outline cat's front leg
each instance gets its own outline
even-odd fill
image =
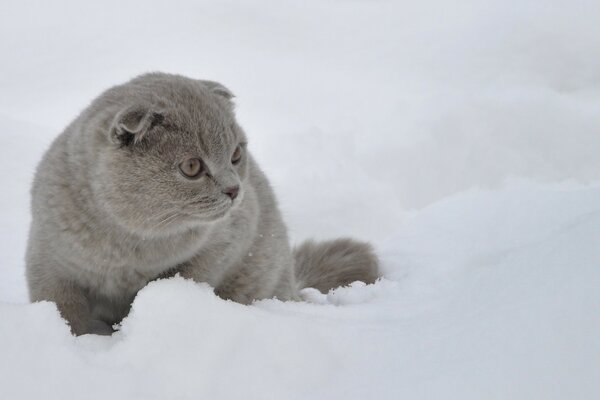
[[[243,279],[240,279],[243,274],[235,274],[219,273],[208,266],[218,262],[211,259],[212,263],[207,263],[198,259],[195,259],[188,262],[181,264],[158,277],[160,279],[172,277],[178,275],[186,279],[190,279],[199,283],[206,283],[213,287],[215,294],[222,298],[244,304],[250,304],[254,298],[248,295],[242,286]],[[231,272],[226,270],[225,272]]]
[[[30,279],[30,297],[32,301],[51,301],[55,303],[61,315],[68,323],[72,333],[78,336],[89,333],[103,335],[109,335],[113,333],[113,329],[108,323],[91,317],[89,300],[86,295],[85,290],[75,283],[64,280],[55,276],[48,276],[45,274],[41,274],[35,279]]]

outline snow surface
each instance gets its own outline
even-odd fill
[[[171,1],[166,3],[107,1],[92,3],[69,1],[0,3],[0,185],[0,250],[0,399],[241,399],[401,399],[600,399],[600,52],[600,4],[595,1],[425,1],[421,2],[361,1]],[[306,302],[288,303],[268,299],[247,307],[217,298],[207,286],[177,278],[153,283],[141,291],[120,331],[111,337],[72,337],[52,303],[27,304],[23,257],[29,220],[28,191],[36,164],[52,139],[100,90],[151,69],[222,81],[237,95],[238,115],[249,136],[251,149],[271,179],[294,241],[350,235],[373,241],[381,257],[385,277],[374,285],[355,284],[323,295],[309,288],[302,292]]]

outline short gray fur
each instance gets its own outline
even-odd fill
[[[292,253],[285,227],[268,181],[248,151],[246,135],[235,120],[231,92],[221,84],[162,73],[150,73],[114,87],[101,94],[53,143],[38,167],[32,190],[32,220],[26,258],[27,276],[31,301],[54,301],[75,334],[93,333],[111,334],[113,325],[125,317],[137,292],[151,280],[176,274],[212,285],[219,296],[246,304],[258,299],[277,297],[282,300],[299,300],[299,289],[310,286],[323,291],[357,280],[372,282],[378,277],[377,260],[369,244],[344,239],[319,243],[307,242]],[[207,171],[201,178],[192,180],[180,173],[178,164],[189,156],[202,159]],[[242,143],[242,158],[236,166],[231,162],[232,152]],[[239,195],[233,199],[223,191],[236,185],[240,186]]]

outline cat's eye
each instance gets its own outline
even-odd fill
[[[239,145],[238,145],[235,150],[231,158],[231,161],[234,165],[239,163],[242,157],[242,147]]]
[[[198,178],[204,171],[203,164],[201,160],[197,158],[188,158],[179,164],[179,170],[185,177],[190,178]]]

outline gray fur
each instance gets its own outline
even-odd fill
[[[295,252],[296,268],[283,221],[268,181],[246,148],[246,136],[234,118],[231,92],[219,83],[152,72],[105,91],[55,140],[38,167],[32,190],[32,221],[26,258],[28,283],[31,301],[53,300],[75,334],[93,333],[110,334],[113,326],[126,315],[137,292],[151,280],[179,273],[183,276],[212,285],[219,296],[246,304],[254,300],[275,297],[284,300],[297,300],[299,288],[310,285],[323,291],[356,280],[372,282],[377,278],[377,261],[369,245],[348,240],[303,245]],[[178,163],[188,156],[201,158],[210,172],[196,180],[186,179],[178,170]],[[231,163],[232,152],[240,142],[243,146],[242,160],[236,166]],[[232,200],[223,190],[234,185],[240,185],[239,196]]]
[[[374,255],[372,248],[369,244],[355,241],[347,238],[317,243],[311,240],[305,242],[293,251],[296,269],[295,274],[299,288],[312,287],[324,293],[335,287],[347,285],[355,281],[360,281],[371,283],[375,281],[379,276],[377,259]]]

